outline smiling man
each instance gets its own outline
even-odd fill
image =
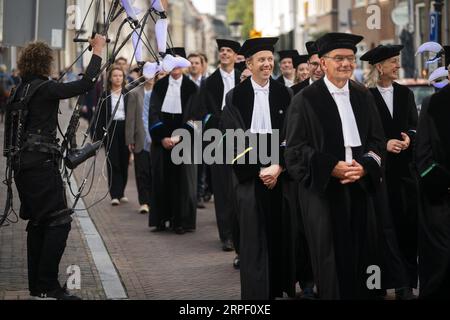
[[[323,299],[358,299],[370,297],[366,284],[368,278],[367,271],[371,265],[380,265],[377,236],[374,197],[375,191],[379,187],[385,146],[382,125],[372,96],[367,89],[350,80],[356,65],[356,46],[364,37],[342,33],[328,33],[316,41],[321,67],[325,74],[324,78],[311,84],[294,97],[287,116],[286,148],[285,159],[290,176],[299,181],[299,201],[304,222],[314,273],[319,295]]]
[[[281,76],[276,80],[283,84],[287,87],[294,85],[296,74],[296,68],[294,68],[294,58],[300,55],[297,50],[284,50],[278,52],[279,56]]]
[[[248,40],[244,43],[241,52],[245,55],[247,66],[252,75],[234,88],[226,97],[226,104],[222,116],[222,129],[250,131],[257,142],[247,144],[245,148],[253,148],[257,161],[252,165],[248,152],[243,158],[243,163],[237,162],[232,165],[235,176],[234,180],[240,227],[240,256],[241,296],[243,300],[254,299],[265,300],[283,296],[283,292],[295,295],[295,280],[288,277],[295,271],[284,261],[292,261],[293,257],[285,255],[293,251],[289,250],[293,243],[290,219],[282,209],[284,169],[283,151],[284,147],[282,130],[286,113],[292,94],[291,90],[272,78],[274,63],[274,46],[279,38],[257,38]],[[260,151],[265,148],[273,153],[279,152],[280,157],[265,164]],[[276,143],[277,150],[270,149],[272,137]],[[235,149],[234,158],[239,153]]]

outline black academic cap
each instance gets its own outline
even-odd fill
[[[328,33],[320,37],[317,41],[316,39],[316,44],[318,48],[318,53],[320,57],[333,50],[338,49],[351,49],[356,53],[357,49],[356,46],[363,38],[362,36],[346,33]]]
[[[315,54],[318,54],[318,49],[316,45],[315,41],[309,41],[305,43],[305,47],[306,47],[308,54],[310,57]]]
[[[293,58],[293,63],[294,69],[297,69],[299,65],[303,63],[307,63],[309,58],[309,55],[298,55]]]
[[[374,65],[385,60],[399,55],[401,50],[405,47],[402,45],[393,45],[387,44],[389,45],[380,45],[375,48],[372,49],[365,53],[360,59],[363,61],[368,61],[370,65]]]
[[[299,54],[297,50],[281,50],[283,51],[278,51],[279,56],[281,61],[286,58],[293,58],[299,55]]]
[[[216,40],[218,47],[219,52],[222,47],[227,47],[231,49],[236,53],[238,53],[241,47],[240,43],[232,40],[224,39],[216,39]]]
[[[443,47],[445,51],[445,66],[447,70],[450,64],[450,46],[443,46]]]
[[[278,38],[276,37],[266,37],[262,38],[254,38],[246,40],[242,46],[240,53],[246,57],[244,58],[248,58],[260,51],[269,51],[274,52],[275,48],[274,47],[278,40]]]
[[[186,52],[184,47],[172,47],[174,48],[169,48],[166,50],[166,54],[170,54],[175,56],[176,55],[180,56],[184,58],[186,58]]]

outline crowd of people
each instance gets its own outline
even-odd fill
[[[169,48],[167,53],[189,59],[191,66],[187,69],[175,68],[168,74],[160,73],[153,79],[145,79],[140,68],[129,68],[126,58],[119,58],[106,75],[107,88],[104,92],[101,85],[91,85],[84,99],[83,112],[92,126],[92,140],[103,140],[108,162],[108,179],[112,206],[128,202],[125,192],[130,157],[134,159],[140,213],[148,213],[149,226],[156,232],[174,232],[180,235],[195,231],[197,210],[213,197],[221,250],[237,252],[233,264],[240,273],[242,300],[263,300],[297,295],[297,284],[301,289],[301,297],[308,299],[384,299],[387,289],[395,289],[396,298],[402,300],[417,299],[413,290],[420,287],[420,298],[449,298],[450,276],[450,136],[446,122],[450,117],[446,108],[450,87],[446,87],[425,100],[419,117],[413,92],[405,86],[398,84],[402,45],[381,45],[366,52],[360,59],[368,62],[375,76],[375,86],[367,87],[354,79],[357,45],[364,37],[343,33],[327,33],[315,41],[307,42],[302,55],[296,50],[278,51],[280,74],[276,79],[273,73],[276,59],[275,48],[278,38],[258,38],[246,40],[243,44],[227,39],[217,39],[219,64],[213,73],[208,73],[206,55],[199,53],[186,54],[184,47]],[[243,154],[235,147],[231,163],[217,162],[211,165],[187,163],[175,164],[171,157],[172,150],[182,139],[173,132],[183,128],[194,134],[193,121],[201,122],[203,129],[243,130],[256,138],[246,140]],[[280,156],[268,163],[256,152],[256,163],[250,162],[251,154],[263,146],[272,153],[276,151]],[[226,154],[227,134],[214,150],[216,154]],[[381,272],[373,285],[367,285],[373,265]],[[450,52],[446,46],[446,66],[450,65]],[[102,130],[111,122],[108,132]]]

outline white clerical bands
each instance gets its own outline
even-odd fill
[[[374,152],[372,151],[367,152],[369,153],[364,154],[364,157],[368,157],[371,158],[377,162],[378,166],[382,167],[381,166],[381,157],[379,156]]]

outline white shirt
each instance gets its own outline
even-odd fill
[[[310,79],[309,77],[309,83],[311,86],[314,82],[311,77]]]
[[[290,87],[294,85],[294,81],[292,81],[287,78],[283,76],[284,82],[286,87]]]
[[[235,72],[233,68],[233,71],[230,73],[228,73],[220,68],[219,69],[221,74],[222,80],[224,84],[224,89],[222,103],[222,111],[225,106],[225,99],[226,95],[229,91],[235,87]]]
[[[377,87],[385,102],[391,115],[392,118],[393,116],[393,99],[394,89],[392,85],[388,87],[384,88],[377,85]]]
[[[254,91],[254,102],[252,118],[251,126],[250,131],[255,134],[265,134],[272,133],[269,97],[270,81],[263,87],[259,86],[251,77],[251,81]]]
[[[361,142],[358,129],[353,111],[350,100],[349,82],[347,82],[343,88],[337,88],[334,84],[330,82],[325,75],[324,80],[326,85],[333,98],[336,103],[341,120],[345,151],[345,160],[347,163],[351,163],[353,159],[352,151],[351,148],[361,146]]]
[[[183,77],[182,75],[177,81],[171,76],[169,76],[169,84],[167,92],[165,96],[161,111],[166,113],[175,114],[182,114],[181,93],[181,88]]]
[[[191,75],[189,76],[190,80],[191,80],[198,86],[196,87],[200,87],[202,79],[202,76],[200,76],[196,79],[194,79]]]
[[[121,121],[125,120],[125,110],[123,96],[120,92],[113,93],[112,91],[111,96],[111,115],[114,111],[118,101],[119,101],[120,98],[119,106],[114,116],[113,120],[117,121]]]

